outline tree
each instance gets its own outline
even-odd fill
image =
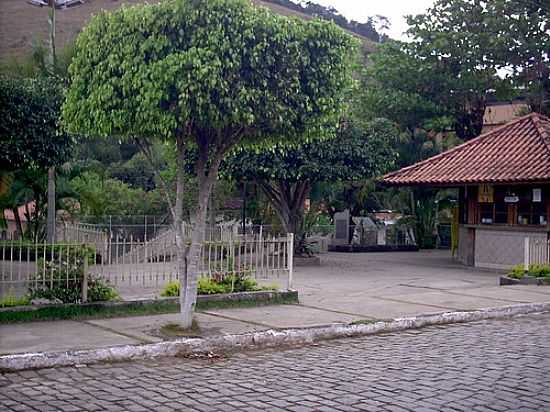
[[[253,181],[259,186],[275,210],[285,231],[295,234],[298,252],[303,240],[304,202],[314,184],[319,182],[356,180],[380,175],[391,168],[396,159],[392,145],[395,141],[397,130],[390,122],[384,119],[377,119],[365,126],[355,123],[343,124],[336,137],[328,140],[308,142],[290,147],[278,145],[260,150],[253,148],[239,148],[224,161],[223,174],[237,181]]]
[[[69,131],[90,135],[111,136],[140,141],[145,153],[151,140],[161,139],[173,142],[177,149],[176,197],[166,197],[174,220],[178,268],[181,285],[180,301],[183,327],[191,326],[197,291],[197,267],[205,229],[208,201],[223,158],[235,145],[244,140],[257,144],[278,140],[298,140],[308,136],[323,136],[331,133],[342,108],[345,91],[350,83],[350,58],[357,41],[333,24],[319,21],[306,22],[274,15],[264,8],[254,8],[245,0],[174,0],[152,5],[123,8],[111,14],[103,13],[95,16],[77,39],[75,56],[70,67],[71,82],[63,112],[64,123]],[[184,193],[186,149],[195,145],[198,155],[194,166],[198,182],[198,196],[191,242],[182,237],[182,202]]]
[[[531,110],[550,115],[550,6],[546,0],[534,0],[530,1],[516,0],[494,0],[485,3],[487,30],[491,33],[490,51],[491,50],[490,58],[496,66],[506,73],[513,83],[526,97]]]
[[[421,61],[427,64],[438,73],[445,74],[445,93],[438,96],[438,103],[442,104],[453,117],[455,131],[458,137],[465,140],[478,136],[481,132],[488,94],[492,91],[505,89],[506,83],[498,77],[495,65],[488,56],[490,55],[493,34],[487,28],[487,13],[486,2],[477,0],[437,0],[426,13],[407,17],[409,28],[407,32],[414,40],[406,47],[411,54]]]
[[[63,163],[70,154],[72,141],[70,137],[58,131],[57,125],[63,98],[63,89],[58,82],[41,78],[33,79],[27,79],[0,77],[0,162],[2,170],[9,171],[30,167],[45,168]]]
[[[369,56],[369,63],[362,72],[360,77],[361,87],[355,95],[354,109],[356,117],[367,119],[383,116],[397,123],[402,130],[412,133],[415,129],[422,128],[428,130],[443,131],[452,127],[453,123],[452,112],[446,102],[449,92],[448,85],[450,81],[448,73],[417,57],[408,48],[407,44],[395,41],[389,41],[378,47],[376,51]]]
[[[58,120],[63,99],[63,90],[61,84],[54,79],[38,78],[34,79],[0,77],[0,176],[11,176],[2,196],[1,202],[16,208],[23,201],[36,200],[36,212],[33,217],[41,217],[40,208],[44,204],[38,200],[40,189],[38,176],[46,173],[46,169],[61,164],[69,157],[72,144],[72,138],[58,131]],[[34,199],[18,196],[22,182],[33,182]],[[34,233],[36,237],[40,232],[38,228],[38,222],[33,222],[35,227]],[[32,179],[24,178],[33,175]],[[24,235],[20,227],[20,235]]]

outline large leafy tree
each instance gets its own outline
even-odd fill
[[[485,13],[487,28],[491,35],[489,45],[491,61],[498,67],[507,74],[517,88],[524,94],[532,110],[550,115],[550,5],[547,0],[534,0],[530,1],[516,0],[492,0],[485,3],[487,9]]]
[[[548,110],[550,89],[550,21],[547,1],[541,0],[526,1],[522,0],[437,0],[426,13],[408,17],[409,35],[414,39],[406,48],[421,61],[448,75],[446,96],[441,96],[441,101],[453,116],[456,134],[464,140],[479,135],[483,124],[483,117],[489,92],[509,92],[510,82],[521,93],[526,96],[532,110],[539,111]]]
[[[70,153],[71,145],[71,139],[58,131],[58,120],[63,99],[63,91],[61,85],[53,80],[40,78],[33,79],[0,77],[0,159],[1,169],[7,171],[21,169],[28,167],[46,168],[64,163]]]
[[[139,140],[145,152],[152,139],[163,139],[174,143],[177,149],[176,196],[169,199],[176,233],[177,257],[181,286],[182,326],[190,326],[196,301],[198,260],[205,229],[208,202],[223,156],[243,139],[257,144],[277,140],[299,140],[303,137],[328,135],[336,123],[350,79],[349,58],[356,42],[333,24],[320,21],[307,22],[274,15],[264,8],[254,8],[245,0],[173,0],[154,5],[137,6],[95,16],[77,39],[75,56],[70,67],[71,82],[63,112],[65,124],[70,131],[91,135],[116,135],[123,139]],[[193,218],[194,228],[190,243],[182,237],[182,206],[185,177],[185,152],[192,146],[196,147],[198,155],[194,165],[198,183],[197,207]]]
[[[34,79],[2,76],[0,80],[0,181],[4,183],[0,185],[0,202],[2,206],[16,209],[20,204],[32,200],[36,200],[36,211],[34,218],[43,217],[39,206],[45,206],[40,200],[41,194],[38,175],[45,174],[47,169],[65,162],[69,156],[73,141],[68,135],[59,132],[58,121],[63,100],[63,90],[61,84],[54,79],[38,78]],[[31,190],[21,190],[22,182],[33,182]],[[40,230],[34,230],[35,237],[39,234]],[[17,225],[22,236],[21,225]],[[35,227],[38,222],[33,221]]]
[[[241,148],[232,153],[224,162],[223,171],[224,175],[238,181],[251,181],[258,185],[276,212],[285,231],[297,235],[297,249],[303,240],[304,202],[314,184],[321,182],[350,181],[376,176],[390,170],[396,159],[393,147],[398,132],[389,120],[377,119],[366,125],[350,123],[343,124],[335,138],[321,141],[316,141],[290,146],[278,145],[260,150],[253,148]]]

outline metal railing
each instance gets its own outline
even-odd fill
[[[91,257],[92,247],[77,243],[58,243],[54,244],[42,243],[33,243],[21,241],[2,241],[0,245],[0,299],[9,296],[20,297],[26,295],[30,290],[60,288],[68,290],[70,289],[82,291],[81,300],[86,301],[86,290],[82,289],[82,284],[86,284],[87,266]]]
[[[199,275],[204,276],[222,276],[234,274],[242,274],[257,280],[275,280],[284,281],[286,287],[291,287],[292,263],[293,236],[273,237],[245,236],[237,235],[226,240],[205,241],[202,246],[199,262]],[[103,254],[97,252],[94,258],[95,264],[89,268],[90,272],[107,280],[117,287],[161,287],[167,283],[179,279],[177,264],[177,252],[174,233],[168,232],[158,238],[147,242],[137,241],[130,239],[112,239],[107,244]]]
[[[100,278],[116,288],[122,296],[149,297],[170,282],[179,279],[174,231],[167,231],[156,238],[146,241],[122,238],[103,238],[101,242],[71,242],[51,244],[10,241],[0,242],[0,298],[25,295],[30,289],[40,287],[63,287],[67,289],[79,289],[82,293],[82,301],[86,300],[88,279]],[[199,276],[222,278],[229,275],[240,275],[254,279],[260,283],[276,282],[280,288],[292,288],[293,262],[293,235],[268,237],[253,235],[240,235],[226,234],[219,240],[208,240],[203,243],[199,260]]]

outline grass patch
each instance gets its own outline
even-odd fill
[[[383,320],[377,319],[359,319],[361,320],[356,320],[351,322],[350,325],[362,325],[373,324],[381,321]]]
[[[68,305],[50,306],[35,308],[24,308],[20,310],[0,311],[0,324],[39,321],[61,320],[74,319],[79,320],[103,318],[152,315],[179,312],[179,302],[175,299],[164,299],[156,301],[110,303],[94,303],[83,305],[72,304]],[[215,309],[252,307],[279,304],[288,304],[297,303],[297,294],[275,294],[269,299],[260,299],[227,300],[197,301],[197,311]]]

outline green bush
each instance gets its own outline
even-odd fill
[[[175,297],[179,296],[180,288],[179,282],[177,281],[171,281],[166,285],[161,293],[161,296],[166,297]]]
[[[525,274],[524,270],[524,266],[523,264],[520,264],[513,266],[511,270],[509,271],[508,276],[512,278],[519,279],[523,278]]]
[[[263,288],[259,287],[256,281],[245,274],[225,274],[217,273],[209,277],[204,276],[199,279],[197,285],[199,295],[205,295],[227,293],[266,290],[271,290],[274,288]],[[160,295],[164,297],[174,297],[179,296],[180,290],[179,281],[172,281],[167,284],[161,292]]]
[[[225,285],[221,284],[210,278],[206,277],[201,277],[198,281],[198,294],[204,295],[229,293],[230,291]]]
[[[14,290],[10,290],[8,295],[1,299],[0,300],[0,308],[29,305],[30,301],[27,296],[20,297],[16,297],[13,291]]]
[[[542,265],[538,264],[539,265],[535,264],[529,267],[529,273],[531,276],[538,277],[550,277],[550,264],[546,264]]]
[[[84,271],[84,262],[91,263],[94,253],[92,248],[85,246],[79,247],[75,246],[69,247],[56,245],[46,250],[46,259],[37,254],[37,263],[38,271],[30,280],[30,285],[28,293],[29,299],[47,299],[53,301],[58,300],[64,303],[80,303],[82,296],[82,286]],[[114,288],[109,285],[107,281],[99,277],[89,276],[88,281],[88,302],[113,300],[118,298],[118,294]]]
[[[512,278],[519,279],[523,278],[527,274],[528,276],[539,277],[550,277],[550,264],[536,264],[530,265],[527,273],[525,273],[524,266],[522,263],[513,267],[507,275]]]

